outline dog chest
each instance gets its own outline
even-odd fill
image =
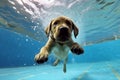
[[[68,55],[69,50],[68,46],[64,45],[60,45],[58,44],[54,47],[53,52],[56,56],[58,59],[65,59]]]

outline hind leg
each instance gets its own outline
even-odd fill
[[[58,59],[57,58],[53,64],[53,66],[55,66],[61,61]]]
[[[64,61],[63,70],[64,73],[66,73],[66,64],[68,59],[67,57]]]

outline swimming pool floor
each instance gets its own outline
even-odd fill
[[[1,68],[0,71],[0,80],[120,80],[120,59],[118,62],[118,60],[116,61],[104,62],[88,63],[79,63],[67,64],[67,71],[65,74],[62,70],[63,66],[64,65],[60,64],[58,66],[54,67],[50,65],[45,65],[33,66],[27,67],[11,68]]]

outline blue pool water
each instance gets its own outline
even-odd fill
[[[120,80],[120,57],[120,49],[119,51],[120,45],[120,40],[118,40],[110,41],[92,45],[87,46],[83,47],[85,51],[85,52],[83,55],[77,56],[71,53],[69,53],[69,55],[67,67],[67,73],[64,73],[62,70],[63,66],[61,62],[57,67],[52,66],[53,60],[54,62],[54,58],[52,55],[49,57],[49,61],[47,63],[39,65],[34,62],[34,55],[39,51],[39,47],[40,47],[45,44],[43,42],[43,44],[29,38],[28,37],[28,42],[26,42],[25,37],[20,35],[19,36],[21,45],[16,47],[13,47],[19,42],[15,42],[14,37],[19,35],[15,34],[11,33],[11,32],[0,29],[1,35],[0,33],[1,38],[0,41],[1,43],[0,48],[2,51],[1,50],[0,63],[0,80],[49,80],[47,79],[52,80],[105,80],[106,78],[109,80]],[[2,37],[3,36],[7,36],[8,33],[10,37],[11,38],[6,37]],[[34,45],[30,44],[34,42]]]
[[[120,64],[117,63],[120,63],[120,60],[114,60],[116,61],[106,62],[90,63],[81,63],[67,64],[67,73],[63,73],[62,68],[62,66],[60,65],[56,66],[58,67],[53,67],[49,65],[34,66],[30,67],[26,67],[12,68],[8,68],[0,69],[0,79],[3,80],[49,80],[47,79],[52,80],[107,80],[105,79],[110,80],[120,80],[120,75],[119,77],[120,70],[119,65],[120,67]]]
[[[0,80],[120,80],[120,23],[120,0],[62,0],[7,0],[1,0],[0,5]],[[83,48],[85,52],[81,55],[76,55],[70,52],[69,51],[67,66],[67,71],[65,74],[63,71],[63,65],[61,61],[56,67],[52,66],[52,65],[55,59],[54,55],[52,53],[49,57],[47,62],[43,64],[38,64],[34,61],[34,57],[39,51],[42,46],[44,46],[48,39],[44,31],[45,26],[49,25],[50,20],[61,15],[67,16],[72,19],[79,29],[79,34],[76,39],[73,36],[73,40],[79,43]]]

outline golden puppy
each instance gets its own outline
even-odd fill
[[[71,20],[68,18],[64,16],[62,16],[57,18],[56,18],[51,21],[49,25],[45,30],[45,31],[47,35],[48,37],[49,35],[49,39],[44,47],[42,47],[40,51],[35,57],[35,61],[38,63],[43,63],[47,61],[48,59],[48,57],[51,52],[55,53],[57,59],[56,60],[54,63],[54,66],[56,66],[61,59],[62,61],[63,59],[64,63],[63,71],[66,72],[66,64],[69,50],[70,50],[74,53],[78,55],[83,53],[84,51],[80,46],[79,44],[73,41],[71,37],[72,33],[73,30],[74,33],[75,39],[78,34],[79,29],[78,31],[78,29],[72,21],[73,20]]]

